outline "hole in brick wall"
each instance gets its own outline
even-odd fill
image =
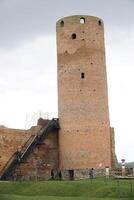
[[[98,23],[99,26],[103,25],[102,24],[101,20],[99,20]]]
[[[81,75],[81,79],[84,79],[85,77],[85,75],[82,71]]]
[[[83,18],[80,18],[80,24],[85,24],[85,18],[81,17]]]
[[[73,33],[71,37],[73,38],[71,39],[76,39],[76,33]]]
[[[69,180],[74,180],[74,170],[68,170],[69,174]]]
[[[60,26],[63,27],[64,27],[64,23],[63,19],[60,23]]]

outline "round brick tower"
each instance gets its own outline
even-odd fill
[[[60,128],[59,135],[59,158],[60,168],[68,170],[94,168],[104,168],[107,166],[111,167],[111,142],[108,103],[107,84],[105,60],[104,33],[104,28],[103,21],[96,17],[79,15],[81,16],[71,16],[60,19],[57,23],[57,44],[58,66],[58,107]]]

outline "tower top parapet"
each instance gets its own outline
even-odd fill
[[[70,16],[64,17],[58,20],[56,24],[57,27],[64,27],[62,26],[66,25],[72,21],[72,23],[86,24],[87,22],[92,21],[97,21],[99,25],[102,25],[103,24],[103,20],[98,17],[86,15],[74,15]]]

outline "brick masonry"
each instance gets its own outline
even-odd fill
[[[10,129],[3,126],[0,126],[0,172],[4,166],[9,159],[13,154],[15,152],[21,148],[26,141],[27,141],[31,134],[33,134],[34,130],[35,129],[33,129],[26,131],[24,130]]]
[[[53,170],[55,174],[56,175],[58,171],[58,143],[57,136],[58,138],[57,132],[51,132],[53,133],[49,133],[48,137],[44,140],[43,144],[37,145],[34,149],[29,155],[16,169],[13,175],[13,179],[18,180],[47,180],[51,179],[51,171]]]
[[[105,166],[112,166],[114,150],[112,133],[110,128],[108,104],[107,80],[106,73],[105,57],[104,34],[104,25],[102,20],[96,17],[86,16],[71,16],[60,19],[57,23],[57,46],[58,68],[58,105],[60,129],[59,134],[59,143],[60,169],[71,169],[96,168],[105,168]]]
[[[11,179],[16,180],[39,180],[50,179],[51,177],[51,170],[55,171],[55,175],[57,173],[58,169],[58,133],[56,132],[50,132],[47,137],[42,144],[37,145],[33,150],[20,164],[16,169],[11,178]],[[38,125],[28,130],[9,129],[5,127],[0,127],[0,150],[1,148],[0,155],[0,172],[13,154],[17,151],[21,150],[21,149],[25,143],[30,137],[32,135],[33,135],[37,134],[41,127],[41,126]],[[47,123],[40,119],[39,124],[45,125]]]

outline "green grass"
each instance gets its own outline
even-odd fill
[[[0,198],[2,200],[129,200],[127,199],[132,200],[134,199],[126,198],[100,198],[84,197],[60,197],[48,196],[50,197],[46,196],[29,196],[31,197],[27,196],[12,195],[8,196],[10,195],[2,195]]]
[[[51,181],[29,182],[0,182],[0,200],[77,200],[103,200],[101,199],[110,200],[116,200],[120,199],[124,200],[128,199],[130,200],[134,199],[134,181],[123,180],[119,181],[115,180],[111,180],[105,181],[101,179],[96,179],[91,182],[90,180],[72,181]]]

